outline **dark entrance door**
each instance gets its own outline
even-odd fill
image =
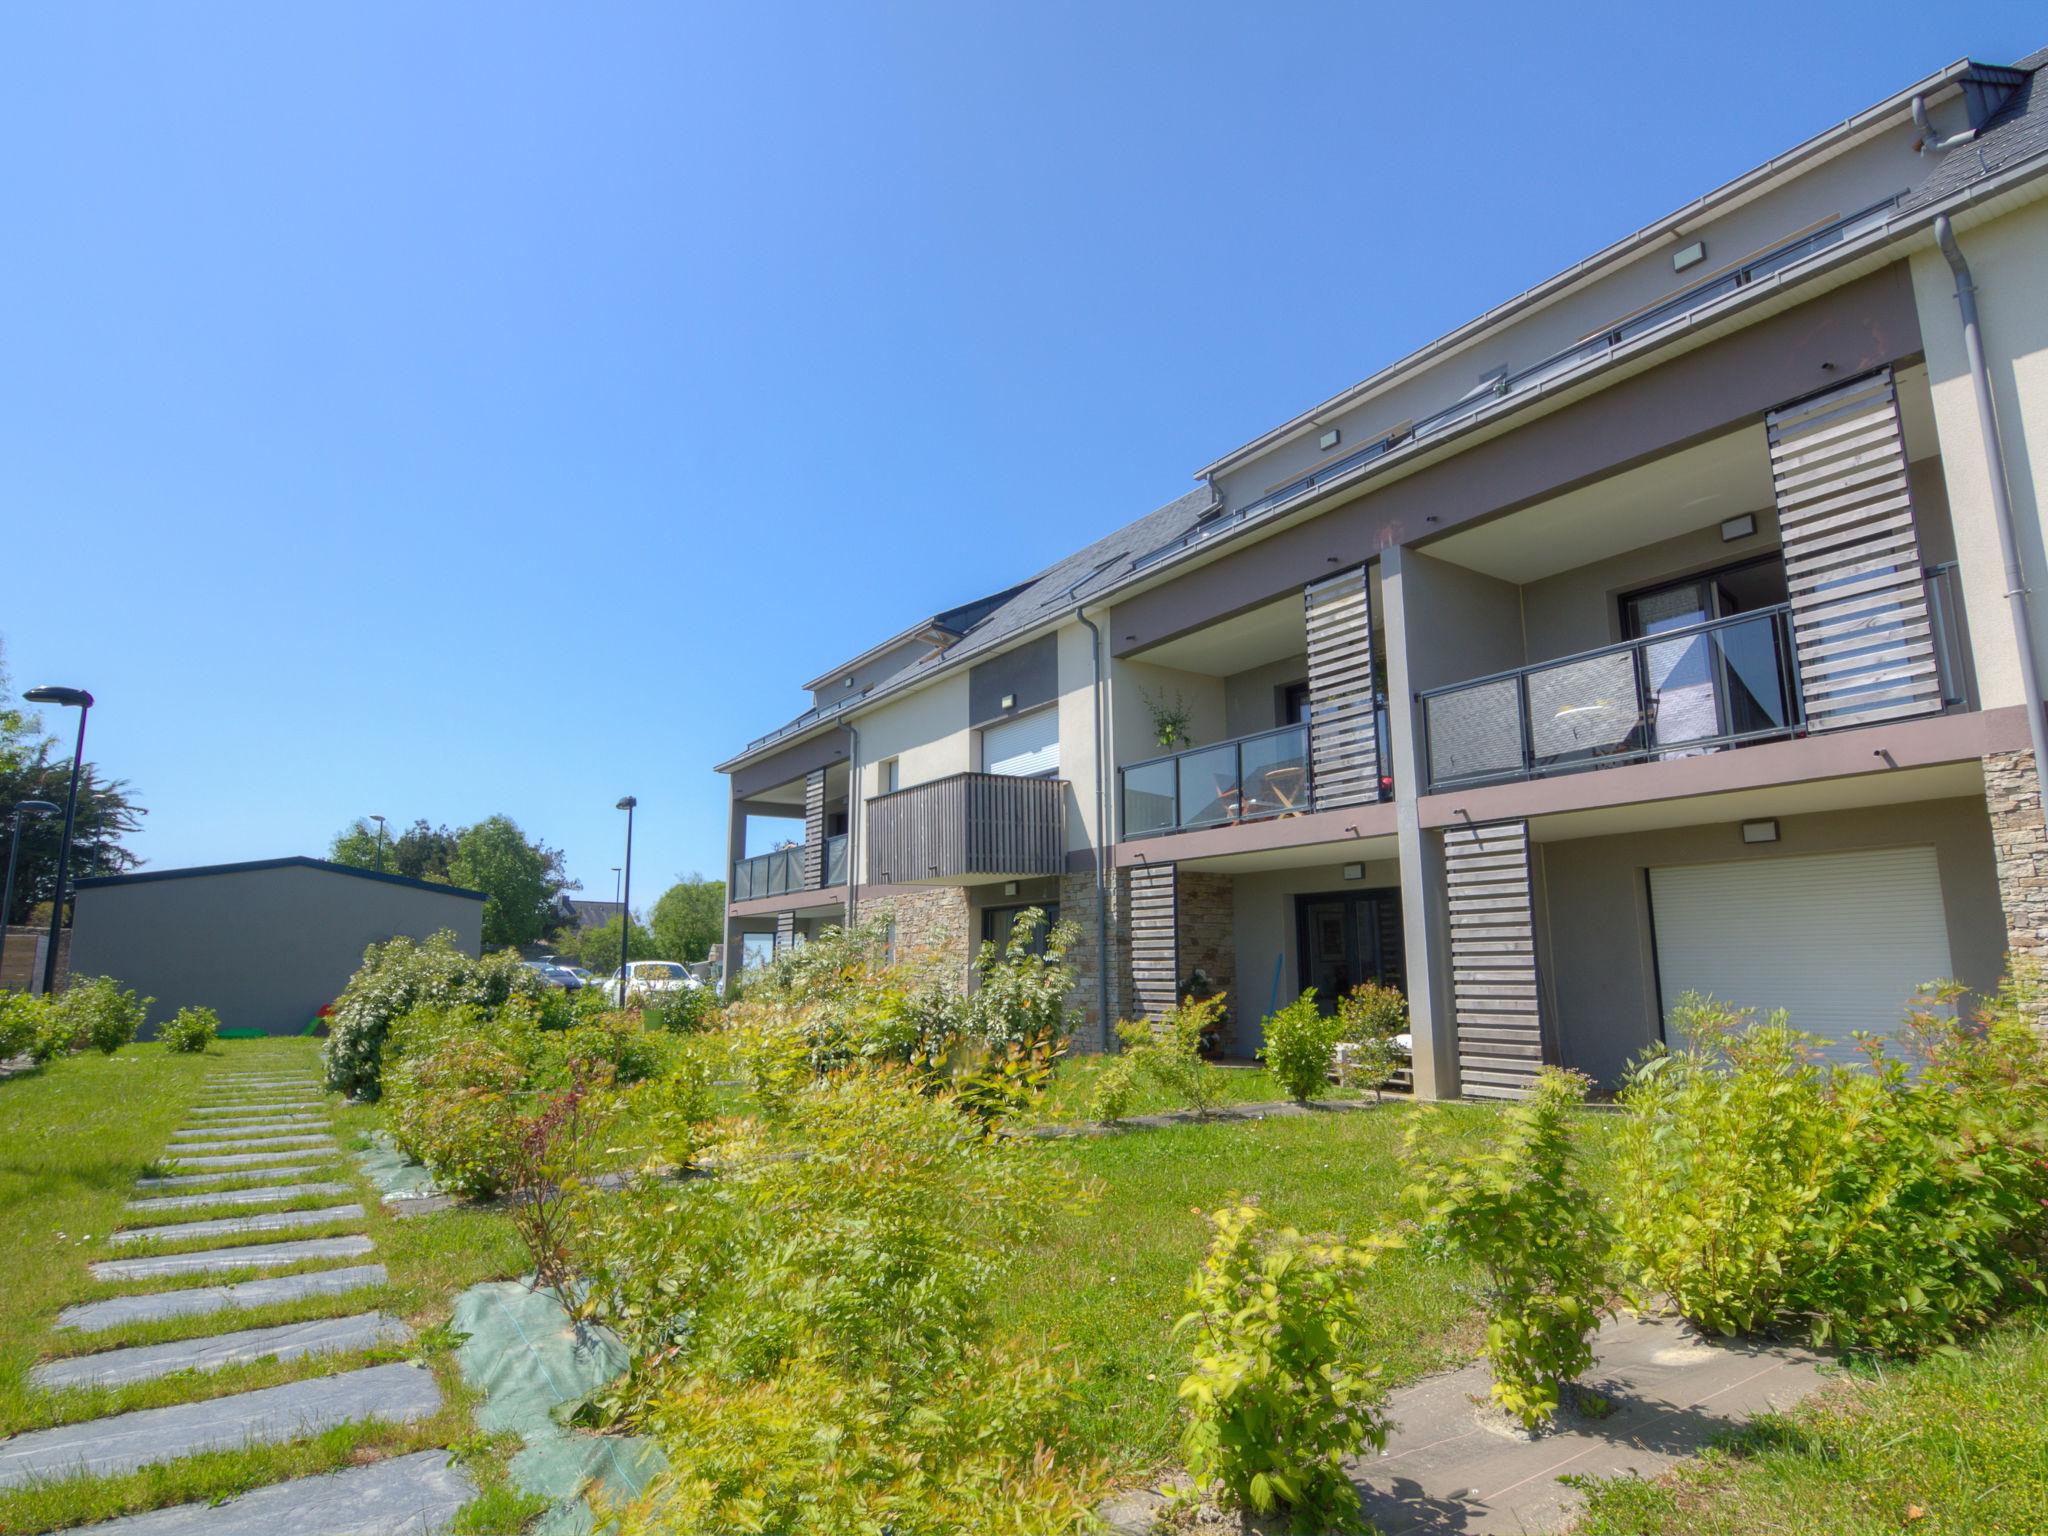
[[[1297,896],[1298,978],[1302,988],[1314,987],[1323,1012],[1334,1011],[1338,998],[1365,980],[1405,989],[1401,919],[1398,889],[1376,890]]]

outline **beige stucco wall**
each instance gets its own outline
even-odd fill
[[[1299,990],[1295,897],[1302,894],[1348,893],[1399,886],[1399,861],[1387,859],[1366,862],[1361,880],[1344,879],[1345,860],[1307,865],[1300,868],[1239,874],[1234,877],[1236,928],[1236,988],[1231,1011],[1237,1023],[1233,1047],[1247,1055],[1264,1046],[1263,1021],[1274,1008],[1276,958],[1279,970],[1277,1006],[1292,1002]]]
[[[1975,279],[1988,367],[2008,471],[2007,478],[2026,576],[2035,594],[2037,669],[2048,676],[2048,625],[2040,622],[2042,595],[2048,592],[2048,554],[2043,548],[2041,478],[2048,473],[2048,200],[2037,200],[2003,217],[1959,230],[1957,237]],[[1953,273],[1937,249],[1916,253],[1911,268],[1969,623],[1979,690],[1986,708],[2021,702],[2015,643],[2004,597],[2003,564],[1991,508],[1989,475],[1964,348]]]
[[[2004,934],[1988,817],[1982,800],[1975,797],[1780,818],[1780,841],[1769,845],[1744,845],[1737,824],[1727,822],[1537,845],[1538,953],[1545,1009],[1556,1031],[1564,1062],[1611,1086],[1629,1060],[1661,1036],[1647,872],[1651,867],[1768,859],[1853,850],[1932,845],[1937,850],[1955,978],[1976,990],[1994,986],[2003,967]]]
[[[1060,771],[1070,785],[1067,845],[1069,850],[1085,849],[1093,845],[1098,809],[1095,755],[1094,682],[1094,653],[1090,634],[1080,623],[1069,623],[1060,628],[1057,641],[1060,726]],[[1106,676],[1109,662],[1106,638],[1103,649],[1103,663]],[[1098,627],[1107,620],[1095,618]]]
[[[1272,729],[1282,723],[1279,711],[1279,692],[1289,685],[1306,681],[1308,674],[1307,658],[1305,652],[1232,674],[1224,679],[1224,737],[1236,738]]]
[[[960,669],[915,691],[890,700],[855,718],[860,737],[859,841],[864,851],[867,844],[866,801],[881,792],[880,764],[892,756],[898,760],[897,788],[905,788],[976,768],[976,740],[968,725],[968,676]]]

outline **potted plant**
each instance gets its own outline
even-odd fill
[[[1189,723],[1191,711],[1182,695],[1176,690],[1169,705],[1162,696],[1157,698],[1141,687],[1140,695],[1149,713],[1156,742],[1163,749],[1170,751],[1192,745]]]

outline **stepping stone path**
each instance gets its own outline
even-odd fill
[[[44,1362],[31,1373],[35,1385],[49,1392],[109,1388],[263,1360],[300,1361],[410,1343],[412,1331],[401,1321],[372,1310],[268,1327],[236,1328],[235,1314],[310,1297],[345,1297],[388,1281],[366,1235],[294,1237],[299,1228],[360,1224],[366,1215],[352,1184],[333,1177],[340,1154],[319,1089],[305,1073],[218,1074],[162,1155],[167,1171],[137,1180],[123,1229],[110,1235],[110,1245],[174,1246],[186,1251],[101,1259],[88,1267],[94,1282],[168,1281],[172,1288],[84,1300],[60,1313],[55,1326],[72,1339],[166,1318],[207,1318],[202,1335],[169,1343],[112,1348]],[[409,1363],[389,1362],[218,1397],[132,1411],[0,1439],[0,1488],[83,1475],[111,1476],[219,1449],[296,1442],[349,1423],[413,1423],[438,1413],[443,1399],[431,1371]],[[86,1528],[112,1536],[429,1536],[443,1532],[476,1488],[445,1451],[429,1451],[264,1487],[221,1503],[173,1507]],[[179,1284],[208,1273],[318,1264],[301,1272],[221,1284]],[[318,1202],[292,1211],[259,1206]]]

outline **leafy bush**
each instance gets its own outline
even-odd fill
[[[1108,1061],[1099,1071],[1091,1094],[1090,1113],[1095,1120],[1107,1124],[1114,1124],[1124,1118],[1135,1098],[1139,1082],[1139,1058],[1133,1051],[1127,1050]]]
[[[1196,1485],[1206,1492],[1220,1489],[1242,1508],[1262,1515],[1284,1508],[1300,1530],[1357,1529],[1360,1505],[1343,1461],[1367,1445],[1383,1448],[1390,1426],[1384,1411],[1385,1395],[1365,1350],[1364,1271],[1375,1261],[1375,1251],[1286,1229],[1262,1230],[1258,1207],[1242,1204],[1212,1214],[1213,1238],[1188,1295],[1192,1309],[1175,1328],[1194,1337],[1192,1370],[1179,1389],[1192,1417],[1182,1447]]]
[[[678,1034],[697,1033],[716,1026],[718,1015],[717,999],[711,988],[706,986],[644,995],[642,1003],[643,1021],[646,1027]]]
[[[662,1074],[674,1054],[674,1037],[642,1027],[642,1014],[631,1010],[606,1012],[590,1022],[577,1024],[559,1036],[559,1054],[564,1060],[587,1058],[607,1062],[620,1083],[636,1083]]]
[[[134,1039],[154,998],[141,998],[110,976],[73,978],[53,1004],[63,1036],[76,1048],[91,1046],[110,1056]]]
[[[581,1208],[601,1167],[606,1140],[618,1110],[608,1063],[572,1057],[566,1064],[567,1086],[537,1095],[514,1121],[503,1169],[509,1219],[528,1252],[535,1288],[548,1290],[572,1316],[586,1304],[577,1275],[577,1233]]]
[[[1069,921],[1054,925],[1045,938],[1042,954],[1034,952],[1033,943],[1045,923],[1043,912],[1033,907],[1018,915],[1000,952],[992,942],[983,945],[975,961],[977,984],[966,1000],[965,1031],[973,1038],[998,1048],[1041,1040],[1064,1040],[1068,1035],[1067,1000],[1075,981],[1065,958],[1079,937],[1079,928]]]
[[[1423,1112],[1408,1127],[1403,1156],[1429,1236],[1479,1271],[1488,1321],[1485,1352],[1493,1371],[1492,1399],[1533,1430],[1554,1416],[1563,1386],[1593,1363],[1592,1339],[1608,1300],[1611,1232],[1580,1172],[1573,1141],[1573,1112],[1583,1104],[1589,1082],[1579,1074],[1546,1067],[1538,1073],[1530,1098],[1503,1110],[1492,1144],[1470,1155],[1449,1157],[1437,1152],[1437,1112]]]
[[[1957,1023],[1941,1009],[1949,990],[1909,1017],[1909,1035],[1925,1066],[1918,1079],[1877,1040],[1864,1041],[1869,1067],[1831,1064],[1779,1013],[1760,1026],[1745,1012],[1690,994],[1673,1013],[1684,1047],[1655,1053],[1634,1071],[1622,1097],[1630,1112],[1619,1155],[1621,1258],[1640,1291],[1665,1293],[1681,1313],[1714,1332],[1792,1332],[1826,1343],[1904,1351],[1949,1342],[2022,1293],[2041,1289],[2044,1239],[2048,1239],[2048,1047],[2030,1026],[2028,986],[2011,982],[1971,1023]]]
[[[529,1087],[538,1031],[506,1020],[494,1022],[474,1006],[427,1006],[408,1012],[392,1035],[396,1049],[382,1081],[390,1128],[398,1147],[430,1169],[439,1185],[453,1193],[478,1198],[496,1193],[510,1176],[517,1123],[522,1113],[522,1095]]]
[[[1383,1087],[1397,1074],[1407,1057],[1394,1041],[1409,1028],[1406,998],[1397,988],[1366,981],[1345,994],[1338,1002],[1338,1039],[1346,1048],[1339,1053],[1339,1080],[1346,1089],[1371,1088],[1377,1100]]]
[[[1222,1096],[1217,1074],[1201,1056],[1202,1034],[1216,1026],[1228,999],[1219,994],[1199,999],[1184,1000],[1156,1022],[1124,1021],[1116,1026],[1133,1074],[1153,1080],[1174,1099],[1205,1118]]]
[[[1268,1018],[1265,1023],[1265,1061],[1295,1101],[1306,1103],[1327,1093],[1342,1022],[1340,1016],[1323,1014],[1318,1007],[1314,988],[1305,988],[1297,999]]]
[[[51,1029],[50,1005],[41,996],[9,991],[0,991],[0,1062],[28,1053],[38,1061],[48,1060],[48,1055],[38,1054]]]
[[[419,1005],[466,1006],[493,1013],[514,997],[525,998],[539,1010],[552,1006],[545,983],[509,950],[473,961],[458,948],[454,934],[444,930],[422,943],[403,936],[367,948],[363,961],[335,1004],[323,1057],[328,1088],[370,1101],[379,1097],[384,1041],[393,1023]]]
[[[202,1007],[184,1007],[160,1029],[159,1038],[168,1051],[175,1053],[202,1053],[214,1043],[219,1029],[219,1019],[214,1010]]]

